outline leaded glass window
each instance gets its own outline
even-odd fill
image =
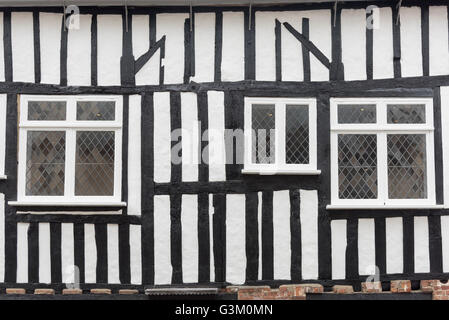
[[[23,95],[20,100],[21,110],[19,129],[19,169],[18,202],[43,202],[47,204],[104,203],[120,203],[121,199],[120,172],[122,125],[122,98],[117,96],[62,96],[52,97]]]
[[[433,112],[432,99],[420,98],[356,98],[350,99],[336,98],[331,100],[331,167],[332,205],[341,206],[368,207],[373,206],[412,207],[416,205],[435,205],[435,168],[433,148],[434,143]]]
[[[245,162],[243,173],[264,174],[319,174],[316,165],[316,100],[312,98],[245,98],[245,131],[250,133],[250,139],[246,141],[245,156]]]

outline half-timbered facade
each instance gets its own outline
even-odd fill
[[[111,6],[71,6],[54,1],[0,1],[0,67],[0,287],[24,286],[62,288],[78,282],[82,288],[97,287],[211,286],[220,287],[229,284],[271,284],[314,282],[330,285],[348,283],[357,286],[368,276],[376,273],[380,280],[448,278],[449,270],[449,34],[447,1],[407,1],[290,1],[274,4],[255,1],[249,6],[241,1],[202,1],[158,7],[149,1],[110,2]],[[275,130],[275,136],[255,134],[253,130]]]

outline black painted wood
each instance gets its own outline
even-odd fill
[[[292,281],[298,281],[302,279],[302,256],[301,237],[300,206],[300,190],[290,190],[290,208],[291,212],[290,219],[291,246],[291,275]]]
[[[393,4],[392,7],[393,15],[392,13],[393,35],[393,62],[394,74],[394,78],[399,78],[402,76],[401,73],[401,45],[400,22],[400,16],[398,19],[399,12],[398,7],[397,9],[396,4]]]
[[[215,282],[226,282],[226,194],[215,194],[213,197],[214,214],[213,215],[213,250],[214,254],[215,276]]]
[[[198,194],[198,264],[198,283],[206,283],[210,282],[210,247],[211,243],[210,224],[213,221],[209,221],[209,194],[205,193]]]
[[[354,279],[358,278],[359,274],[358,265],[358,219],[348,219],[347,224],[347,237],[346,260],[346,264],[345,262],[346,270],[346,279]]]
[[[428,216],[429,236],[429,244],[430,266],[430,272],[435,273],[443,273],[443,253],[442,244],[441,221],[441,216]]]
[[[37,223],[30,223],[27,234],[28,238],[28,282],[33,283],[38,283],[39,281],[39,227]]]
[[[220,82],[221,80],[221,74],[222,52],[222,40],[223,18],[223,13],[221,12],[216,12],[215,33],[215,49],[214,66],[215,64],[214,71],[214,81],[216,82]]]
[[[93,14],[92,16],[91,27],[91,85],[93,86],[97,86],[98,84],[98,48],[97,41],[98,43],[97,34],[97,14]]]
[[[408,216],[403,218],[403,257],[404,273],[414,273],[414,218]]]
[[[374,21],[374,11],[371,11],[366,13],[367,28],[366,29],[366,71],[368,81],[373,79],[373,27],[376,23],[380,23],[378,21]]]
[[[422,57],[423,75],[425,76],[429,76],[430,68],[430,59],[429,54],[430,56],[429,45],[429,6],[428,4],[424,4],[422,5],[421,6],[421,30],[422,52]]]
[[[273,192],[266,191],[262,193],[262,224],[261,228],[262,236],[262,252],[261,256],[262,262],[262,280],[274,280],[274,254],[273,235],[274,231],[273,226]]]
[[[108,283],[108,253],[107,230],[107,224],[95,224],[95,237],[97,254],[96,275],[96,283]]]
[[[41,65],[40,44],[40,27],[39,12],[34,10],[33,15],[33,30],[34,52],[34,66],[35,82],[40,84],[41,80]]]
[[[50,241],[51,263],[51,283],[62,283],[62,268],[61,245],[61,223],[55,222],[50,222]]]
[[[171,257],[172,271],[172,284],[183,284],[182,259],[182,236],[181,213],[181,202],[182,200],[181,195],[170,195],[170,219],[171,223],[170,230]]]
[[[85,233],[84,224],[80,223],[75,223],[74,226],[74,262],[79,271],[79,280],[78,278],[79,283],[85,283],[85,241],[84,243],[85,237]]]
[[[376,265],[379,269],[379,274],[386,274],[386,222],[385,218],[379,217],[375,219],[375,257]]]
[[[282,81],[282,30],[282,26],[279,20],[277,18],[275,21],[275,49],[276,69],[276,81]]]
[[[141,193],[142,197],[141,204],[142,214],[141,218],[142,224],[141,234],[142,244],[142,284],[154,284],[154,202],[153,198],[154,190],[153,184],[154,168],[154,160],[153,137],[154,133],[153,128],[154,121],[153,94],[146,94],[142,96],[141,107],[141,170],[142,178]]]
[[[69,30],[65,27],[66,20],[65,19],[70,17],[64,17],[63,15],[62,19],[61,28],[61,33],[60,66],[60,85],[63,86],[67,86],[67,60],[68,40],[68,34]]]
[[[5,173],[8,177],[6,188],[5,201],[13,201],[17,199],[17,96],[14,94],[7,94],[6,135],[6,150]],[[5,210],[5,262],[5,282],[16,282],[17,268],[17,225],[15,221],[16,213],[16,208],[6,205]]]
[[[434,119],[434,148],[435,170],[435,182],[436,204],[444,204],[444,192],[443,169],[443,155],[442,132],[441,103],[441,97],[440,88],[438,87],[434,89],[433,105]]]
[[[258,279],[259,263],[259,238],[258,207],[259,207],[258,194],[256,193],[247,193],[245,196],[246,200],[245,205],[245,210],[246,214],[245,219],[245,233],[246,239],[245,243],[246,249],[246,257],[247,261],[246,268],[246,280],[249,281],[253,280],[254,281]]]
[[[305,45],[302,45],[303,68],[304,79],[305,83],[311,80],[310,57],[310,52]],[[309,19],[307,18],[303,18],[302,21],[302,34],[304,38],[310,41],[309,38]]]
[[[12,51],[11,28],[11,9],[5,9],[3,19],[3,33],[4,57],[5,77],[5,81],[10,83],[13,79],[12,60]]]

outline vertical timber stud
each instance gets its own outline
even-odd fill
[[[422,60],[423,72],[423,76],[429,76],[430,68],[429,57],[430,53],[429,44],[429,5],[427,4],[422,4],[421,7],[421,29],[422,35],[421,33],[422,47]]]
[[[97,14],[93,14],[92,16],[91,29],[91,85],[93,86],[97,86],[98,82],[98,60],[97,29]]]
[[[12,50],[11,27],[11,10],[7,9],[4,12],[3,26],[4,32],[3,38],[4,44],[4,57],[5,77],[5,81],[7,82],[11,82],[12,80]]]
[[[281,39],[282,33],[281,27],[282,28],[280,21],[277,18],[275,21],[275,53],[276,77],[276,81],[282,81],[282,43]]]
[[[60,60],[60,85],[63,86],[67,86],[67,60],[68,40],[68,30],[66,27],[66,19],[70,19],[70,17],[66,17],[65,12],[65,8],[64,11],[64,15],[62,19],[61,34],[61,39]]]
[[[153,97],[153,93],[146,93],[142,96],[141,105],[141,145],[142,149],[141,156],[142,183],[141,185],[142,207],[142,215],[141,219],[142,227],[141,235],[142,247],[142,285],[150,285],[154,284],[154,184],[153,179],[154,173],[154,143],[153,138],[154,132]]]
[[[332,22],[333,20],[332,29],[332,59],[330,67],[330,80],[344,80],[344,66],[342,62],[342,53],[341,30],[341,9],[337,5],[337,0],[335,3],[334,10],[332,10]]]
[[[215,67],[214,72],[214,81],[216,82],[220,82],[221,80],[221,74],[222,52],[222,40],[223,16],[223,12],[221,11],[217,11],[216,13],[215,32],[215,58],[214,63]]]
[[[124,86],[135,86],[135,61],[132,50],[132,15],[128,15],[128,11],[126,6],[125,11],[122,18],[123,24],[123,44],[121,62],[121,84]]]
[[[39,15],[39,11],[33,11],[33,19],[34,49],[34,61],[35,83],[40,83],[41,81],[41,68],[40,47],[40,26]]]
[[[245,9],[244,15],[245,45],[244,49],[245,55],[245,80],[255,80],[255,22],[254,15],[255,11],[252,7],[252,3],[250,1],[250,5],[248,9]]]
[[[332,272],[331,245],[331,236],[330,219],[328,211],[326,209],[326,204],[330,203],[330,187],[328,183],[321,183],[318,192],[318,257],[319,279],[331,279]],[[318,137],[318,145],[319,145],[317,157],[318,157],[318,167],[321,171],[320,181],[330,181],[330,134],[320,134]],[[330,99],[328,95],[320,94],[317,98],[317,132],[330,132],[330,114],[329,110],[330,104]]]
[[[125,95],[123,98],[123,115],[122,138],[122,201],[126,203],[128,202],[128,157],[129,135],[129,95]],[[130,251],[129,224],[125,223],[123,224],[119,224],[119,276],[121,284],[127,284],[131,282],[130,269]],[[127,215],[127,207],[122,208],[123,215]]]
[[[5,262],[5,282],[16,283],[17,267],[17,235],[16,212],[16,208],[7,205],[8,201],[12,201],[16,200],[17,194],[17,113],[17,94],[7,94],[7,110],[6,133],[6,169],[5,173],[8,177],[8,181],[5,198],[5,230],[1,232],[5,232]]]
[[[397,5],[392,4],[393,19],[392,24],[393,22],[393,57],[394,77],[397,78],[401,78],[401,49],[400,20],[400,14],[401,2]]]
[[[206,283],[210,282],[210,231],[209,210],[209,195],[206,191],[202,193],[198,194],[198,276],[199,283]],[[208,143],[209,139],[208,132],[208,105],[207,92],[203,91],[197,93],[198,117],[200,126],[199,137],[200,138],[198,151],[200,160],[199,169],[199,182],[203,183],[207,183],[209,179],[209,166]]]
[[[372,80],[373,78],[373,45],[374,41],[373,32],[374,24],[378,22],[374,20],[374,9],[370,8],[371,11],[367,11],[366,14],[366,68],[367,80]]]

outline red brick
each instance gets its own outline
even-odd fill
[[[406,293],[411,292],[411,284],[410,280],[393,280],[395,281],[391,281],[391,289],[390,289],[392,293]]]
[[[65,295],[79,295],[83,293],[82,289],[63,289],[62,294]]]
[[[301,296],[305,295],[306,289],[301,285],[283,285],[279,287],[280,292],[281,291],[286,291],[289,296],[294,297]]]
[[[103,289],[97,288],[99,289],[91,289],[90,292],[92,294],[111,294],[111,290],[109,289]]]
[[[334,285],[333,288],[333,292],[339,294],[350,294],[354,293],[353,287],[348,285]]]
[[[120,289],[119,292],[119,294],[130,295],[134,294],[138,294],[139,292],[138,290],[132,289]]]
[[[320,284],[315,284],[311,283],[309,284],[303,284],[297,285],[298,287],[303,288],[304,288],[304,293],[309,294],[316,294],[323,293],[324,291],[324,289],[322,285]]]
[[[39,295],[54,295],[55,293],[54,289],[43,288],[41,289],[36,289],[34,290],[34,294]]]
[[[6,294],[26,294],[26,293],[25,289],[21,288],[7,288],[6,290]]]
[[[362,292],[367,293],[378,293],[382,292],[382,287],[381,282],[361,282]]]

